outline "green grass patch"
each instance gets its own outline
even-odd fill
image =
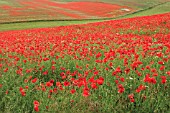
[[[1,24],[0,25],[0,31],[13,30],[27,29],[34,28],[40,28],[49,27],[60,26],[64,26],[76,24],[84,24],[92,22],[97,22],[102,20],[85,20],[81,21],[77,20],[78,21],[74,20],[76,21],[48,21],[40,22],[42,21],[38,22],[31,22],[17,23]]]
[[[141,16],[145,16],[157,14],[166,13],[170,12],[170,2],[167,2],[165,3],[152,8],[148,8],[150,9],[140,11],[133,14],[130,14],[123,17],[123,18],[127,18]]]

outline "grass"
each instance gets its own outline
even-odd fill
[[[16,0],[0,0],[0,6],[3,5],[18,6],[18,3],[17,5]]]
[[[63,26],[75,24],[84,24],[92,22],[97,22],[100,20],[86,20],[78,21],[80,20],[76,20],[74,21],[48,21],[40,22],[42,21],[38,22],[31,22],[17,23],[1,24],[0,25],[0,31],[13,30],[27,29],[34,28],[39,28],[50,27],[59,26]]]
[[[1,0],[0,3],[2,5],[10,5],[10,2],[6,0]]]
[[[170,2],[167,2],[161,5],[159,5],[150,9],[145,10],[137,12],[137,13],[132,14],[124,16],[123,18],[127,18],[141,16],[153,15],[157,14],[166,13],[170,12]]]

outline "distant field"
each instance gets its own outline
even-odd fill
[[[52,27],[57,26],[63,26],[75,24],[84,24],[93,22],[106,21],[104,20],[85,20],[79,21],[73,20],[75,21],[46,21],[32,22],[16,23],[4,24],[0,24],[1,28],[0,26],[0,31],[15,30],[23,29],[38,28]],[[170,2],[167,2],[167,3],[154,7],[153,8],[142,11],[137,12],[133,14],[130,14],[125,16],[119,17],[119,19],[124,18],[128,18],[138,16],[145,16],[150,15],[163,13],[170,12]]]
[[[103,19],[97,18],[95,19],[97,20],[84,20],[78,21],[80,20],[68,21],[47,21],[49,20],[62,19],[62,20],[71,18],[60,14],[59,18],[54,16],[45,16],[49,13],[46,13],[51,10],[51,12],[56,8],[54,7],[41,2],[41,4],[36,5],[35,2],[40,3],[40,0],[24,0],[25,6],[27,6],[26,10],[19,3],[23,3],[23,1],[21,0],[1,0],[0,3],[0,23],[7,22],[9,22],[8,24],[0,24],[0,31],[15,30],[23,29],[38,28],[50,27],[59,26],[63,26],[75,24],[87,24],[85,23],[104,21]],[[120,0],[122,1],[114,0],[115,1],[109,0],[98,0],[98,2],[103,2],[107,3],[118,4],[122,6],[126,6],[131,7],[135,12],[136,13],[128,12],[128,14],[122,14],[126,16],[117,15],[115,18],[109,18],[105,20],[108,20],[117,19],[134,17],[139,16],[144,16],[163,13],[170,12],[170,2],[166,2],[169,0],[152,0],[149,2],[142,2],[138,0]],[[52,0],[49,2],[48,0],[44,0],[44,2],[52,3],[60,3],[60,7],[66,7],[63,9],[67,9],[68,5],[68,3],[66,6],[66,2],[69,2],[69,4],[73,4],[75,5],[76,0],[61,0],[57,2],[56,1],[56,0]],[[17,13],[9,13],[9,12],[14,10],[18,11],[20,11],[20,14],[24,14],[19,16],[19,12],[17,17]],[[36,15],[32,14],[32,16],[25,16],[27,15],[31,15],[30,12],[34,12],[35,14]],[[46,21],[33,21],[35,20],[48,20]],[[46,7],[48,7],[46,10],[42,9]],[[19,24],[14,22],[18,20]],[[95,16],[88,16],[90,18]],[[96,11],[90,12],[90,11],[88,12],[93,13]],[[103,10],[103,14],[106,13]],[[95,0],[89,0],[92,1],[97,1]],[[26,21],[23,23],[24,22],[19,22],[21,21]],[[65,6],[63,5],[64,3],[65,1]],[[137,4],[135,5],[131,6],[133,5],[131,4]],[[75,9],[79,11],[81,10],[77,9]],[[32,21],[33,22],[28,22],[28,21]],[[70,8],[74,8],[76,7],[72,7]],[[6,10],[2,10],[2,8],[4,9]],[[33,4],[34,2],[34,5],[30,5]],[[13,15],[12,14],[15,14],[15,16]],[[59,10],[62,11],[62,9]],[[80,16],[82,13],[80,14],[79,12]],[[53,5],[55,4],[50,4]],[[153,6],[152,8],[150,7]],[[28,8],[31,7],[33,8]],[[102,14],[101,12],[100,15]],[[12,15],[11,17],[10,14]],[[94,19],[96,18],[91,18]]]
[[[148,0],[96,0],[86,0],[86,2],[83,0],[1,0],[0,3],[0,23],[24,21],[37,20],[58,20],[83,19],[96,19],[109,18],[113,18],[131,13],[140,10],[156,5],[162,3],[169,1],[170,0],[150,0],[148,3]]]
[[[107,18],[111,18],[115,17],[129,13],[136,11],[137,10],[124,5],[110,4],[111,3],[98,2],[58,2],[50,0],[14,0],[12,1],[8,0],[4,0],[0,2],[0,12],[1,10],[0,17],[0,23],[11,22],[19,21],[36,20],[54,20],[52,19],[59,20],[78,19],[92,19]]]
[[[165,2],[170,1],[168,0],[85,0],[87,1],[102,2],[114,4],[117,4],[131,7],[131,8],[139,10],[142,9],[147,8],[154,5]],[[85,1],[83,0],[51,0],[54,1],[66,2],[79,1]]]

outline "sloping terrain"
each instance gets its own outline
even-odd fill
[[[162,3],[169,1],[167,0],[152,0],[148,2],[147,1],[143,1],[137,0],[138,1],[132,0],[88,0],[86,1],[82,0],[76,1],[78,0],[1,0],[0,3],[0,23],[12,22],[16,22],[36,20],[60,20],[81,19],[95,19],[108,18],[112,18],[127,14],[156,5]]]
[[[119,16],[124,14],[129,13],[134,11],[133,9],[127,6],[122,6],[114,4],[105,3],[99,2],[56,2],[48,0],[15,0],[13,5],[9,4],[2,5],[2,3],[1,2],[0,9],[1,10],[0,21],[1,23],[8,22],[18,21],[37,20],[49,20],[54,19],[59,20],[78,19],[92,19],[107,18],[111,18]]]
[[[86,1],[101,2],[115,4],[127,6],[129,6],[134,9],[141,10],[139,9],[144,9],[158,4],[170,1],[170,0],[51,0],[56,2],[60,1],[58,2],[71,2]]]

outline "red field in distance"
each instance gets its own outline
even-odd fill
[[[104,18],[111,18],[129,13],[133,11],[135,11],[134,10],[126,6],[122,6],[118,5],[105,3],[99,2],[56,2],[48,0],[33,0],[29,1],[25,0],[17,0],[17,6],[16,4],[12,6],[8,5],[0,5],[0,9],[2,12],[1,16],[0,17],[0,23],[6,22],[17,21],[37,20],[41,20],[45,19],[47,20],[56,19],[60,20],[69,19],[85,19]],[[129,10],[124,10],[124,9],[128,9]]]

